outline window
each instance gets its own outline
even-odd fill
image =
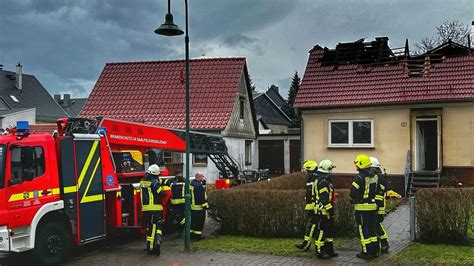
[[[44,155],[43,148],[38,146],[35,147],[31,146],[25,146],[23,147],[14,147],[11,151],[11,179],[19,182],[32,180],[32,179],[43,175],[45,171],[45,160]]]
[[[17,96],[11,95],[9,95],[10,97],[13,101],[18,103],[20,101],[15,97]]]
[[[251,165],[252,163],[252,141],[250,140],[246,140],[245,143],[245,165]]]
[[[239,104],[240,110],[240,119],[244,119],[245,107],[245,98],[241,97],[239,98],[240,106]]]
[[[373,120],[367,120],[329,120],[329,141],[329,147],[374,147],[373,126]]]
[[[198,166],[207,166],[208,161],[207,160],[207,154],[193,154],[193,165]]]
[[[182,153],[177,152],[165,151],[163,152],[164,162],[165,164],[169,164],[182,163]]]

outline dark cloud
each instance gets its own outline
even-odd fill
[[[362,37],[389,36],[392,47],[403,46],[405,38],[409,38],[411,46],[424,36],[435,34],[435,26],[446,20],[456,19],[468,24],[473,18],[474,6],[471,0],[408,0],[388,1],[366,0],[318,0],[259,0],[189,0],[190,35],[191,41],[191,57],[208,56],[246,56],[252,79],[261,91],[275,82],[285,97],[295,70],[303,75],[309,49],[316,43],[333,48],[338,42],[352,41]],[[173,59],[184,57],[184,36],[170,38],[155,35],[152,31],[163,22],[167,7],[167,0],[10,0],[0,0],[0,64],[11,71],[19,60],[23,63],[25,72],[36,75],[51,93],[66,92],[87,96],[106,62]],[[176,25],[184,29],[184,1],[171,0]]]

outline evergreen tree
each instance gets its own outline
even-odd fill
[[[249,79],[250,87],[252,91],[252,92],[256,92],[256,87],[252,80],[250,75],[248,75]]]
[[[288,116],[291,120],[291,126],[289,127],[296,127],[296,128],[300,127],[301,119],[300,115],[296,111],[294,107],[293,107],[295,99],[299,89],[301,81],[301,79],[298,75],[298,72],[296,71],[292,79],[292,81],[288,94],[288,99],[284,107],[283,108],[284,111]]]

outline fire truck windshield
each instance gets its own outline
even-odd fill
[[[6,146],[4,145],[0,145],[0,189],[4,187],[5,173],[5,164],[6,150]]]

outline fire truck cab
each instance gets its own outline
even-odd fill
[[[0,252],[23,252],[31,249],[43,263],[58,263],[66,257],[71,246],[76,246],[102,239],[122,229],[142,227],[140,216],[140,191],[138,183],[145,173],[142,158],[136,152],[147,153],[151,148],[175,151],[185,151],[184,132],[123,121],[104,119],[91,120],[70,118],[58,120],[58,131],[53,134],[41,133],[29,133],[27,123],[18,123],[16,128],[0,136]],[[227,150],[224,141],[217,136],[196,133],[192,134],[196,140],[191,146],[198,151],[225,157]],[[127,161],[137,161],[136,171],[122,170],[116,164],[118,151],[125,151]]]

